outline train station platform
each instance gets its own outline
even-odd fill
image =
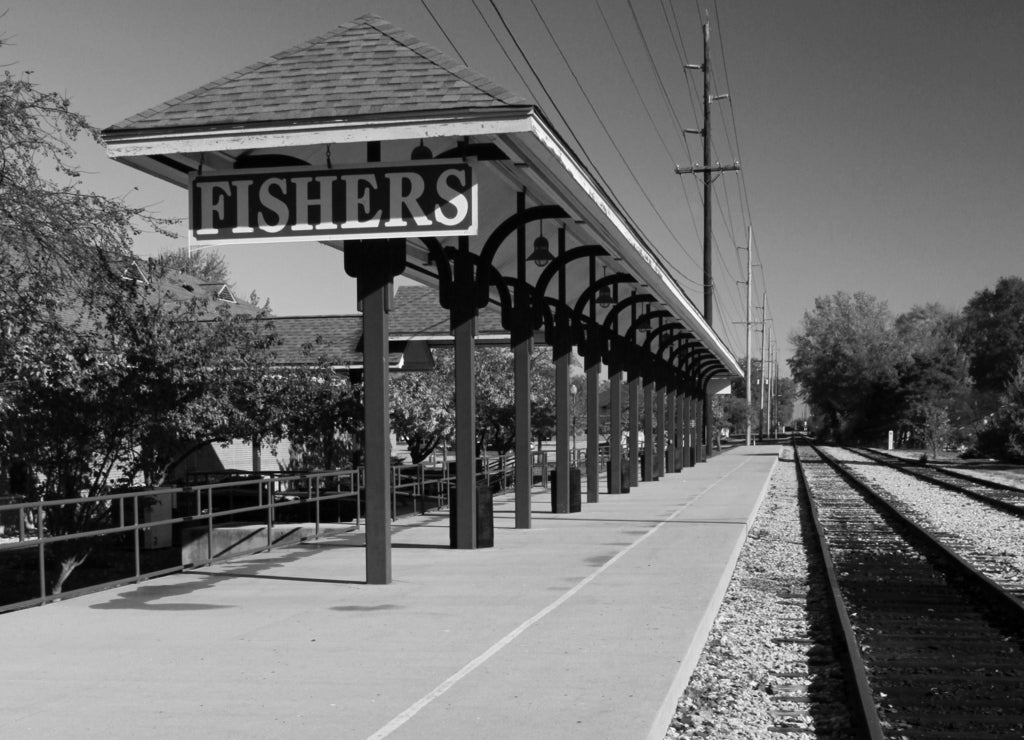
[[[495,500],[495,548],[476,550],[449,550],[447,516],[426,516],[400,521],[393,530],[393,584],[366,586],[361,534],[355,533],[255,555],[205,568],[0,616],[3,669],[0,681],[0,711],[6,736],[20,738],[250,738],[275,737],[500,739],[505,738],[661,739],[700,652],[779,453],[778,445],[733,448],[698,466],[584,506],[582,513],[552,515],[547,493],[539,489],[533,500],[533,529],[515,530],[511,496]]]

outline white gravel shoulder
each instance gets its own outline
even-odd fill
[[[1024,520],[961,495],[921,481],[899,472],[879,465],[859,465],[855,471],[866,480],[889,493],[919,522],[934,533],[943,533],[974,551],[999,557],[1015,571],[1000,574],[1000,580],[1021,581],[1024,576]],[[838,460],[861,462],[867,460],[862,456],[841,448],[830,447],[825,450]]]
[[[823,681],[835,683],[833,665],[821,657],[821,647],[808,637],[813,627],[807,613],[808,563],[803,544],[795,467],[790,461],[777,466],[768,492],[748,536],[716,620],[702,654],[665,736],[666,740],[695,739],[761,739],[786,737],[795,740],[819,736],[848,737],[842,728],[849,723],[843,707],[831,718],[810,718],[805,697],[786,702],[787,694],[809,688],[813,682],[818,692]],[[785,736],[772,728],[786,727]]]

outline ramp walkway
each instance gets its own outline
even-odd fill
[[[393,584],[366,586],[360,533],[251,556],[211,567],[0,616],[3,667],[0,682],[0,711],[6,736],[20,738],[251,738],[274,737],[497,739],[501,738],[606,739],[662,738],[701,649],[779,453],[778,445],[733,448],[700,465],[583,506],[582,513],[552,515],[546,491],[533,498],[533,530],[515,530],[511,497],[495,500],[495,548],[472,551],[449,549],[447,516],[427,516],[402,521],[394,527]]]

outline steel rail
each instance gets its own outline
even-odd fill
[[[827,604],[832,616],[833,630],[840,660],[846,679],[848,706],[851,712],[852,723],[860,730],[862,736],[875,740],[883,740],[885,735],[867,675],[867,671],[840,586],[835,566],[819,515],[818,507],[811,494],[804,473],[798,446],[794,440],[793,446],[799,494],[808,506],[815,533],[815,542],[818,555],[821,560],[828,585]]]
[[[1008,618],[1018,623],[1024,623],[1024,603],[1018,599],[951,549],[944,545],[932,531],[909,518],[872,486],[859,478],[847,469],[845,465],[814,445],[810,445],[848,484],[863,495],[880,509],[900,523],[915,540],[939,554],[947,567],[978,587],[990,603]]]
[[[873,460],[890,468],[945,489],[968,497],[991,507],[1018,517],[1024,518],[1024,489],[1007,484],[975,477],[947,468],[905,459],[882,452],[865,448],[843,447],[845,449]],[[942,474],[976,485],[1016,494],[1022,497],[1019,505],[988,496],[942,479]]]

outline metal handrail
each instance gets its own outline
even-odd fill
[[[17,540],[10,542],[0,542],[0,554],[32,547],[38,550],[39,596],[11,604],[0,604],[0,612],[50,601],[184,570],[187,564],[144,572],[141,561],[141,533],[156,527],[205,522],[207,530],[207,557],[189,565],[204,565],[227,558],[215,556],[212,550],[214,520],[265,511],[267,525],[267,549],[274,548],[274,525],[281,509],[308,503],[314,505],[314,538],[321,536],[320,503],[333,500],[355,499],[354,527],[358,529],[362,520],[361,491],[363,479],[360,470],[318,471],[268,479],[263,477],[185,487],[171,487],[105,494],[87,497],[26,501],[0,504],[0,515],[16,512],[18,519]],[[134,560],[134,575],[54,595],[47,593],[46,548],[54,544],[118,534],[131,535]],[[104,516],[111,518],[97,527],[79,531],[52,533],[46,532],[46,520],[60,507],[84,505],[105,509]],[[153,507],[153,500],[177,495],[179,512],[170,516],[145,516]],[[248,488],[256,495],[256,505],[235,506],[239,490]],[[216,492],[231,492],[227,508],[217,508]],[[181,509],[192,509],[195,513],[181,514]]]
[[[32,547],[38,549],[39,597],[11,604],[0,604],[1,612],[125,584],[233,558],[212,552],[216,521],[236,519],[244,515],[260,515],[266,527],[266,550],[275,547],[274,532],[282,510],[307,504],[313,507],[313,539],[322,536],[321,503],[332,501],[352,500],[355,506],[354,527],[359,530],[363,517],[362,509],[366,475],[363,468],[351,470],[317,471],[263,475],[222,482],[99,494],[95,496],[46,500],[20,500],[0,503],[0,524],[6,514],[17,514],[16,540],[0,543],[0,555]],[[54,595],[47,593],[46,548],[54,544],[110,535],[126,535],[131,538],[134,561],[134,575]],[[445,463],[439,467],[422,462],[415,465],[394,465],[391,470],[392,519],[397,513],[397,496],[406,494],[413,499],[413,513],[425,513],[428,507],[448,508],[455,483],[455,474]],[[158,527],[192,524],[206,527],[207,554],[195,562],[151,570],[142,568],[143,533]],[[58,533],[47,533],[46,520],[60,507],[85,505],[103,508],[106,518],[96,528]],[[486,482],[490,490],[503,491],[514,487],[516,470],[514,454],[479,458],[479,479]],[[540,467],[540,483],[547,487],[550,464],[548,451],[531,452],[531,485]],[[166,515],[160,513],[156,501],[172,497],[173,504]]]

